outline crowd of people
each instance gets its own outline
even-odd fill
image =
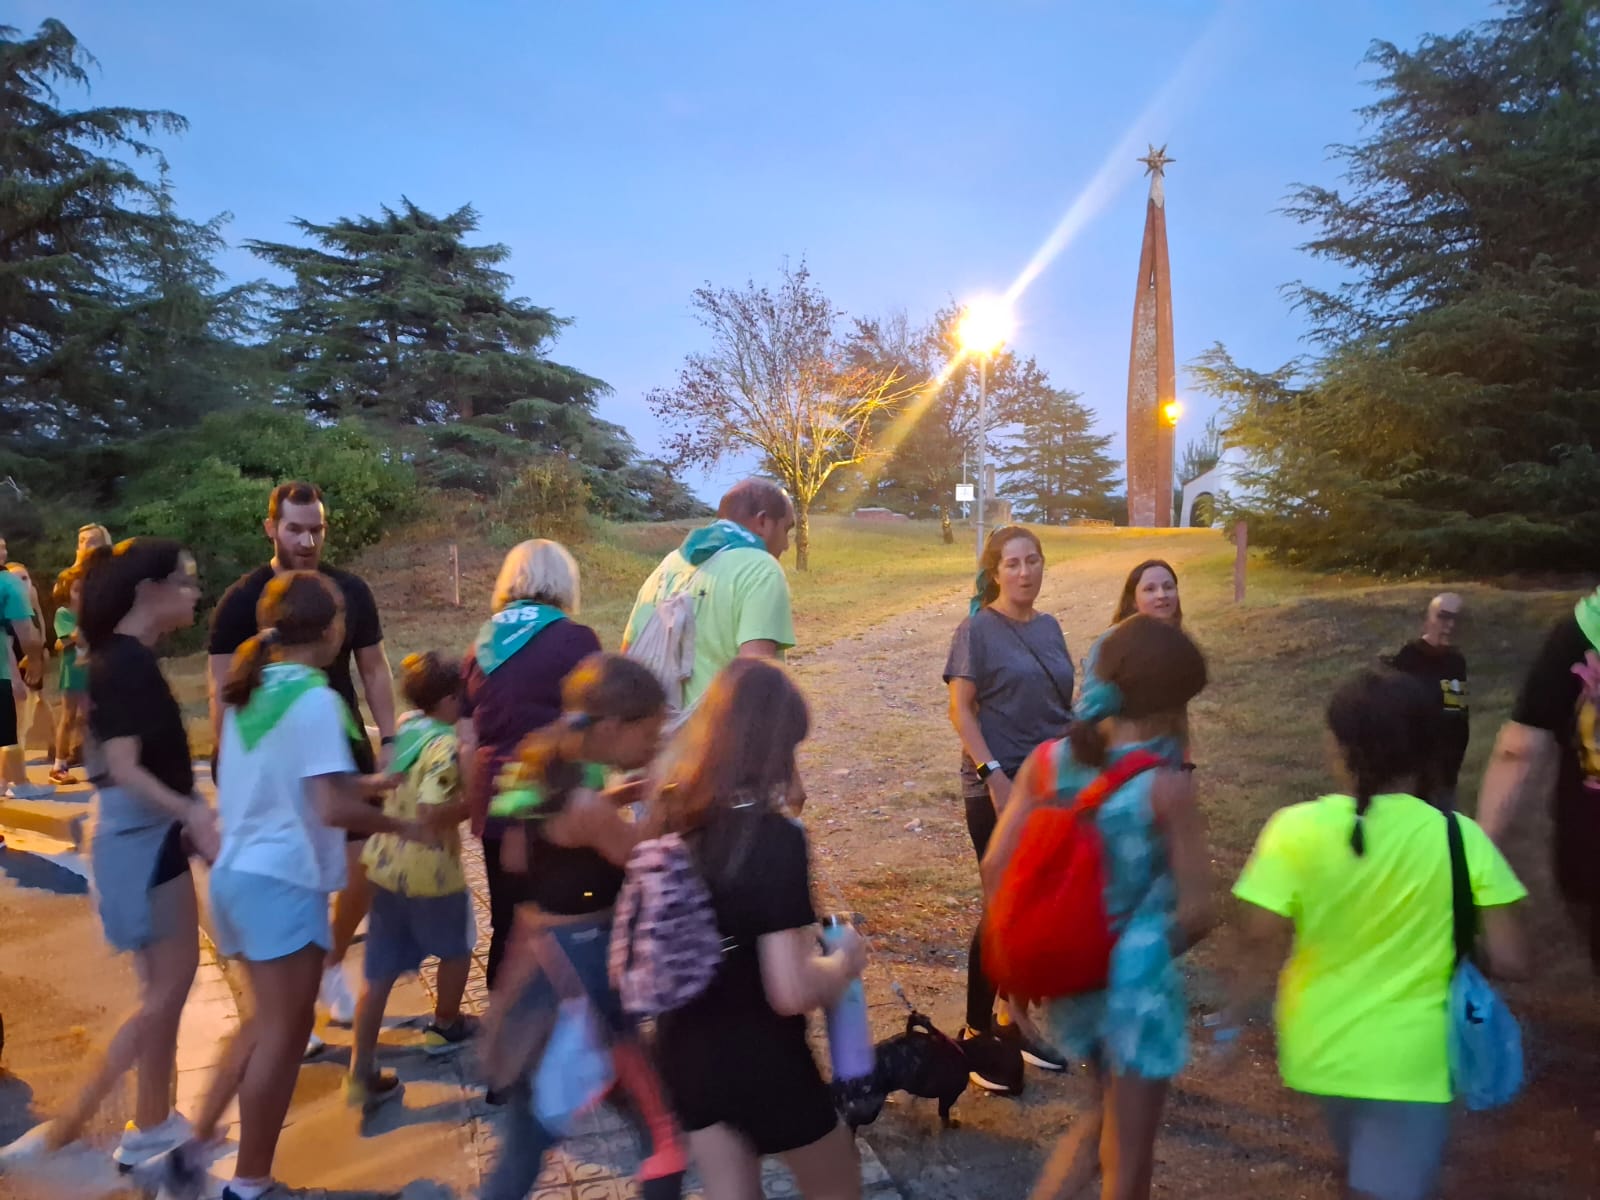
[[[571,1061],[562,1018],[576,1004],[603,1059],[611,1096],[641,1135],[640,1195],[676,1197],[692,1161],[709,1200],[756,1200],[762,1156],[781,1156],[807,1197],[846,1200],[861,1193],[855,1146],[807,1040],[807,1015],[830,1007],[866,969],[865,944],[851,929],[820,943],[796,752],[811,730],[807,704],[781,662],[796,638],[782,557],[796,517],[790,498],[771,482],[747,480],[724,496],[714,522],[689,534],[642,585],[618,654],[581,622],[580,566],[562,545],[531,539],[506,554],[482,628],[462,658],[438,648],[402,661],[398,709],[374,593],[360,577],[322,562],[329,515],[314,485],[288,482],[273,490],[263,524],[272,559],[232,584],[213,613],[208,646],[215,805],[200,796],[181,710],[156,656],[161,639],[193,623],[200,592],[193,555],[178,543],[87,528],[53,591],[61,711],[51,727],[52,781],[66,782],[81,759],[97,792],[89,863],[105,940],[133,956],[140,1002],[62,1113],[0,1151],[0,1172],[67,1147],[124,1073],[137,1073],[135,1115],[114,1154],[124,1168],[157,1167],[174,1196],[199,1195],[227,1104],[239,1102],[239,1149],[223,1200],[279,1195],[272,1166],[301,1061],[321,1052],[316,1013],[355,1030],[344,1096],[365,1114],[404,1092],[380,1061],[379,1028],[395,981],[438,959],[436,1007],[423,1038],[430,1054],[480,1042],[489,1096],[505,1113],[498,1160],[480,1192],[484,1200],[520,1200],[569,1129],[549,1084]],[[1600,952],[1592,869],[1581,856],[1599,845],[1600,592],[1553,631],[1494,750],[1480,800],[1483,827],[1454,812],[1466,731],[1466,663],[1456,643],[1463,601],[1448,593],[1429,604],[1421,637],[1339,687],[1326,712],[1343,788],[1275,814],[1238,880],[1234,1000],[1212,1031],[1226,1045],[1274,979],[1282,1080],[1321,1104],[1349,1194],[1399,1200],[1432,1196],[1444,1154],[1452,1095],[1445,1008],[1454,963],[1452,843],[1460,842],[1488,969],[1515,978],[1529,967],[1514,907],[1526,894],[1498,849],[1541,764],[1557,757],[1558,881]],[[943,673],[960,756],[959,789],[986,897],[993,903],[1041,813],[1093,795],[1112,945],[1104,985],[1072,995],[1002,995],[985,963],[985,928],[971,939],[962,1048],[973,1083],[1001,1096],[1022,1093],[1026,1071],[1089,1064],[1097,1101],[1063,1136],[1031,1193],[1036,1200],[1080,1195],[1098,1172],[1102,1198],[1149,1197],[1164,1103],[1191,1050],[1182,958],[1216,923],[1201,781],[1187,707],[1208,685],[1207,660],[1185,629],[1176,570],[1154,559],[1131,570],[1106,631],[1076,664],[1057,620],[1039,607],[1046,555],[1033,531],[1009,525],[988,538],[969,614],[955,630]],[[619,994],[613,914],[634,885],[641,853],[681,847],[721,946],[707,981],[646,1021]],[[209,864],[209,909],[218,950],[243,963],[252,1003],[195,1114],[171,1109],[178,1022],[199,962],[195,857]],[[0,705],[0,744],[26,742],[16,715],[39,691],[47,648],[40,604],[15,569],[0,577],[15,703]],[[488,892],[490,1011],[482,1027],[461,1009],[477,932],[463,863],[462,822],[481,846]],[[368,925],[359,995],[344,962],[362,920]],[[7,749],[6,786],[17,797],[36,792]]]

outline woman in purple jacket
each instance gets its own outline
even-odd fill
[[[568,551],[556,542],[540,539],[517,544],[505,557],[494,590],[491,617],[484,623],[463,664],[464,689],[460,752],[472,830],[482,841],[490,904],[491,939],[486,970],[488,985],[494,986],[526,878],[502,869],[501,846],[507,822],[487,816],[498,776],[526,735],[553,722],[561,713],[561,687],[566,676],[585,657],[602,649],[594,630],[571,619],[579,612],[579,568]]]

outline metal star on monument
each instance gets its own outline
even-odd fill
[[[1162,175],[1166,165],[1176,162],[1176,159],[1168,157],[1166,153],[1166,143],[1159,149],[1148,143],[1149,154],[1136,160],[1146,165],[1147,174]]]

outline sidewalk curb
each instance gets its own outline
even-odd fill
[[[82,806],[58,800],[18,800],[6,798],[0,800],[0,826],[35,833],[69,845],[78,853],[84,850],[88,813]]]

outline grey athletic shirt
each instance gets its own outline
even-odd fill
[[[1029,622],[1016,622],[988,607],[962,621],[955,632],[944,672],[945,683],[958,677],[974,681],[977,692],[979,724],[992,755],[1008,775],[1014,774],[1028,754],[1042,742],[1063,735],[1071,723],[1070,703],[1074,686],[1074,667],[1060,626],[1053,616],[1038,612]]]

